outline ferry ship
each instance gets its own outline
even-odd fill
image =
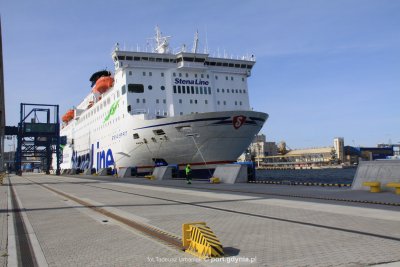
[[[157,26],[154,49],[150,52],[136,51],[122,51],[117,43],[111,55],[115,68],[114,74],[106,70],[96,72],[90,78],[92,89],[79,105],[68,111],[62,117],[63,124],[60,135],[65,136],[67,141],[62,150],[62,158],[61,169],[94,169],[111,168],[116,169],[133,167],[139,172],[147,172],[157,165],[176,165],[183,169],[186,164],[190,164],[193,170],[200,169],[213,169],[219,164],[235,162],[238,157],[249,145],[268,118],[268,114],[251,110],[249,102],[249,92],[247,81],[251,74],[251,70],[255,63],[254,55],[237,59],[214,56],[198,52],[198,33],[195,34],[193,48],[189,51],[184,47],[174,54],[169,47],[170,36],[163,36]]]

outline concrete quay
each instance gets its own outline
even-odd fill
[[[192,185],[187,185],[184,180],[153,181],[142,178],[117,178],[79,175],[71,176],[58,176],[35,174],[25,174],[21,177],[11,175],[1,188],[0,239],[1,266],[21,266],[26,250],[31,250],[33,264],[39,266],[235,266],[400,266],[400,196],[390,192],[374,194],[364,191],[353,191],[347,188],[329,188],[259,184],[209,184],[204,181],[194,180]],[[181,238],[181,227],[183,223],[203,221],[212,229],[224,246],[225,258],[202,261],[169,244],[129,226],[115,218],[120,218],[156,229],[172,238]],[[15,221],[23,220],[23,227]],[[19,210],[10,204],[19,205]],[[85,206],[81,203],[88,203],[90,207]],[[387,203],[382,205],[373,203]]]

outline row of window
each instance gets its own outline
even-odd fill
[[[183,86],[177,85],[179,86],[174,85],[173,87],[173,91],[176,95],[176,93],[181,94],[207,94],[211,95],[211,87],[193,86]]]
[[[114,100],[120,96],[119,91],[118,91],[107,98],[101,99],[96,103],[92,103],[89,105],[87,110],[81,116],[78,122],[78,123],[82,123],[84,121],[93,117],[96,113],[101,111],[102,109],[107,107],[111,102],[111,97]]]
[[[128,92],[133,93],[144,93],[144,85],[142,84],[128,84]],[[124,95],[126,92],[126,87],[124,84],[121,88],[122,95]],[[160,88],[163,92],[165,90],[165,86],[160,86]],[[151,90],[153,89],[153,87],[152,85],[148,85],[148,89]]]
[[[200,74],[200,78],[202,78],[207,77],[205,78],[209,79],[209,74],[208,74],[205,76],[204,74]],[[196,72],[194,75],[194,78],[198,78],[198,74]],[[188,78],[189,76],[189,74],[187,73],[185,73],[185,77]],[[173,77],[176,77],[177,76],[175,72],[173,73]],[[178,73],[178,76],[181,77],[182,77],[182,73]]]
[[[187,86],[175,85],[174,84],[173,89],[174,94],[207,94],[211,95],[211,87],[195,86]],[[128,84],[128,91],[132,93],[144,93],[144,85],[142,84]],[[247,90],[243,89],[228,89],[220,88],[222,89],[217,88],[217,93],[236,93],[245,94]],[[123,96],[126,92],[126,88],[124,84],[121,89],[122,94]],[[148,85],[148,89],[151,90],[153,89],[153,85]],[[161,86],[160,88],[163,92],[165,90],[165,86]],[[108,99],[108,103],[109,105],[109,101]]]
[[[228,67],[240,68],[245,69],[251,69],[253,65],[234,63],[223,62],[211,61],[205,61],[205,59],[199,58],[194,58],[187,57],[175,59],[171,58],[157,58],[149,57],[125,56],[119,55],[118,57],[114,57],[114,61],[121,60],[145,61],[156,62],[173,63],[177,63],[183,61],[204,63],[204,65]]]
[[[198,104],[198,100],[196,99],[190,99],[189,103],[191,104],[195,103],[193,104]],[[184,100],[180,99],[177,101],[181,104],[184,102],[182,101]],[[208,104],[208,100],[205,100],[204,103],[207,104]]]
[[[245,89],[241,90],[243,89],[226,89],[227,94],[228,93],[232,92],[230,93],[244,93],[245,95],[246,91]],[[223,93],[225,93],[225,89],[222,88],[221,91]],[[221,92],[220,91],[219,87],[218,89],[217,87],[217,93]]]
[[[235,106],[239,105],[242,106],[242,101],[238,101],[240,102],[236,101],[234,102]],[[217,105],[220,105],[222,103],[219,101],[217,101]],[[222,105],[226,105],[226,101],[221,102],[224,104]]]
[[[136,103],[139,104],[142,102],[142,103],[146,103],[146,99],[138,99],[140,98],[136,99]],[[198,100],[196,99],[190,99],[189,102],[191,104],[198,104]],[[242,105],[242,101],[234,101],[235,105]],[[180,99],[178,101],[179,104],[182,104],[184,100]],[[156,99],[156,104],[158,104],[160,103],[160,99]],[[166,99],[164,99],[162,100],[163,104],[166,104]],[[204,100],[204,103],[207,104],[208,104],[208,100]],[[217,101],[217,105],[219,105],[222,103],[219,101]],[[222,101],[223,105],[226,105],[226,101]]]
[[[152,76],[152,72],[145,72],[145,71],[141,74],[144,76]],[[232,76],[225,76],[225,79],[228,80],[234,81],[234,77]],[[202,78],[207,77],[205,78],[209,79],[209,74],[205,75],[204,74],[200,74],[200,78]],[[198,74],[196,72],[194,75],[194,78],[198,78]],[[187,78],[189,77],[189,73],[185,73],[185,77]],[[182,73],[178,73],[179,78],[180,77],[184,76],[183,75]],[[161,73],[161,77],[164,77],[164,73],[162,71]],[[173,76],[174,77],[176,77],[177,75],[174,71]],[[129,71],[129,75],[131,76],[132,75],[132,71]],[[216,74],[215,79],[218,80],[218,76]],[[242,79],[243,83],[245,80],[245,79],[243,76]]]
[[[137,105],[138,104],[141,102],[139,98],[137,98],[136,101]],[[156,99],[156,104],[159,104],[160,103],[160,99]],[[142,103],[146,103],[146,99],[143,98],[142,101]],[[166,99],[164,99],[162,100],[163,104],[166,104]]]

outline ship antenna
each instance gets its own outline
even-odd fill
[[[192,49],[192,53],[197,53],[198,45],[199,38],[198,37],[198,30],[197,30],[194,36],[194,40]]]
[[[155,29],[156,33],[156,35],[154,38],[156,42],[156,47],[154,50],[155,52],[163,54],[169,52],[169,38],[171,38],[171,36],[162,36],[162,34],[159,27],[158,28],[158,24]]]
[[[205,44],[204,53],[207,54],[209,53],[208,48],[208,39],[207,28],[205,28]]]

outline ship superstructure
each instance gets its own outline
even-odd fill
[[[212,57],[207,53],[197,53],[198,39],[196,32],[193,49],[188,53],[185,49],[173,54],[169,48],[169,37],[163,37],[157,27],[155,41],[155,49],[151,52],[122,51],[117,43],[112,54],[115,68],[114,77],[109,71],[98,71],[90,79],[93,87],[92,91],[73,111],[73,117],[70,110],[61,131],[61,136],[67,136],[67,144],[64,148],[62,168],[66,169],[107,168],[135,167],[143,170],[151,168],[156,163],[183,165],[189,163],[198,168],[212,168],[216,164],[234,161],[244,151],[261,128],[268,116],[264,113],[251,111],[247,81],[256,59],[252,56],[239,59]]]

